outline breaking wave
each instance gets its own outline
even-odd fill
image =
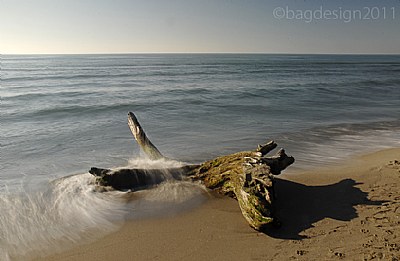
[[[92,241],[118,229],[126,219],[132,219],[169,215],[198,206],[204,199],[204,188],[198,184],[187,182],[169,180],[152,189],[132,193],[113,191],[103,193],[97,192],[93,176],[88,173],[64,177],[52,181],[33,191],[22,189],[17,193],[1,193],[0,198],[0,255],[0,260],[27,259],[43,256],[64,250],[78,243]],[[145,169],[174,167],[183,166],[182,162],[164,160],[154,161],[143,159],[132,159],[128,167],[147,168]]]

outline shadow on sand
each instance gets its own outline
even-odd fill
[[[351,179],[345,179],[337,183],[323,186],[309,186],[291,181],[276,178],[275,189],[277,198],[275,202],[276,206],[276,216],[283,225],[279,228],[268,227],[264,232],[271,237],[283,239],[302,239],[306,237],[299,234],[309,228],[313,227],[313,223],[315,223],[326,218],[330,218],[343,221],[350,221],[358,216],[355,207],[357,205],[380,205],[385,202],[379,201],[371,201],[367,199],[368,193],[362,191],[355,186],[360,184]]]

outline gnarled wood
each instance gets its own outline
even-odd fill
[[[191,165],[180,168],[152,169],[125,169],[115,170],[92,168],[89,172],[97,177],[97,184],[105,186],[110,186],[116,189],[127,189],[136,190],[141,189],[158,184],[168,179],[190,179],[194,181],[200,180],[207,188],[212,189],[222,194],[230,196],[237,199],[242,213],[245,218],[251,226],[257,230],[262,230],[265,225],[274,221],[273,202],[273,175],[278,175],[283,170],[294,162],[294,158],[286,155],[283,149],[279,150],[273,157],[266,157],[266,154],[278,146],[272,141],[264,145],[260,145],[253,151],[248,151],[240,152],[216,158],[198,165]],[[147,137],[134,114],[130,112],[128,115],[128,123],[135,138],[142,149],[150,159],[156,159],[165,158]]]

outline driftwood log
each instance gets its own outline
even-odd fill
[[[131,190],[133,191],[146,188],[157,185],[168,179],[201,181],[208,188],[237,199],[242,213],[245,218],[252,227],[257,230],[262,230],[268,224],[276,221],[274,217],[274,188],[273,175],[278,175],[283,170],[294,162],[294,158],[286,155],[283,149],[279,150],[274,156],[268,157],[265,155],[277,147],[275,142],[271,141],[263,145],[258,145],[258,148],[253,151],[245,151],[215,158],[215,159],[196,165],[189,165],[179,168],[153,169],[120,169],[116,170],[96,168],[91,168],[89,172],[95,176],[97,184],[101,186],[110,186],[115,189],[120,190]],[[165,158],[147,137],[133,112],[128,112],[128,124],[138,144],[144,152],[150,159],[155,160]]]

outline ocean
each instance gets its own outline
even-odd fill
[[[91,240],[117,229],[126,219],[143,218],[170,212],[171,208],[183,209],[200,203],[204,190],[200,185],[183,182],[168,182],[152,190],[142,192],[138,200],[126,200],[124,192],[99,193],[94,191],[91,175],[86,172],[93,166],[107,168],[123,167],[178,166],[187,163],[199,163],[216,156],[255,148],[266,141],[274,140],[297,160],[287,171],[305,170],[328,164],[340,164],[341,160],[355,155],[387,148],[400,146],[400,55],[288,55],[266,54],[110,54],[106,55],[1,55],[0,117],[0,259],[21,258],[34,252],[49,253],[85,240]],[[140,152],[127,125],[128,111],[134,112],[149,137],[166,157],[177,160],[172,162],[148,162]]]

